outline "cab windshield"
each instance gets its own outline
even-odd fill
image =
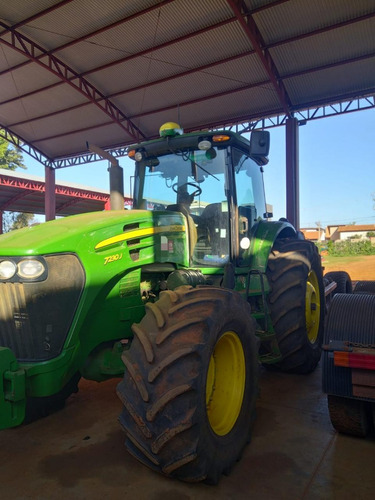
[[[192,250],[192,262],[204,266],[222,266],[229,258],[229,250],[230,246],[229,235],[228,200],[226,195],[229,191],[226,170],[227,149],[212,148],[208,151],[187,151],[158,156],[157,165],[149,166],[138,164],[138,177],[141,181],[136,196],[136,207],[151,210],[167,210],[181,212],[187,217],[190,239],[195,239]]]

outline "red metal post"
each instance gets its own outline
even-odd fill
[[[45,213],[46,221],[49,221],[55,219],[56,211],[56,205],[55,182],[55,170],[50,167],[45,167]]]
[[[298,122],[297,118],[288,118],[286,121],[286,197],[286,215],[289,222],[293,224],[296,229],[300,229],[299,190],[299,145]]]

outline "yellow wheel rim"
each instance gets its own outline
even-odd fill
[[[218,435],[223,436],[229,433],[235,424],[241,410],[244,394],[246,374],[245,362],[245,358],[241,341],[235,332],[231,331],[227,331],[220,338],[216,344],[210,359],[206,383],[206,406],[208,418],[211,428]]]
[[[305,304],[306,314],[306,325],[307,333],[309,341],[313,344],[316,342],[318,336],[320,323],[320,310],[321,306],[320,301],[319,284],[317,276],[314,271],[310,271],[307,281],[306,288],[306,300]]]

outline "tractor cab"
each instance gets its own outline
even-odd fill
[[[268,132],[253,132],[251,143],[239,135],[232,132],[212,132],[183,134],[179,126],[173,122],[162,126],[160,130],[161,138],[129,148],[128,155],[136,161],[134,200],[134,208],[151,210],[181,212],[186,218],[189,241],[190,265],[198,267],[222,267],[226,262],[235,260],[240,261],[243,254],[249,248],[252,228],[261,219],[267,218],[262,171],[262,166],[266,163],[269,146]]]

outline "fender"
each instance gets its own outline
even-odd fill
[[[253,227],[251,231],[251,242],[248,255],[248,263],[251,269],[253,269],[261,273],[265,273],[267,267],[269,255],[276,240],[281,237],[285,237],[298,238],[298,234],[295,228],[288,221],[277,221],[273,222],[259,221]]]

